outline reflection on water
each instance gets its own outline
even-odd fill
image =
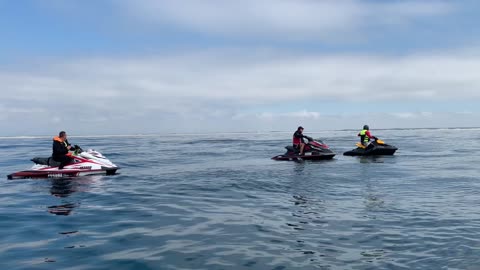
[[[67,202],[69,196],[76,191],[77,184],[75,184],[75,181],[70,178],[56,178],[51,180],[51,186],[50,191],[51,195],[59,198],[62,200],[62,204],[56,205],[48,206],[48,212],[52,214],[66,216],[70,215],[73,209],[77,207],[77,203]]]
[[[305,167],[305,162],[294,162],[293,165],[294,173],[299,176],[303,174]]]
[[[60,178],[56,179],[52,179],[51,181],[51,185],[50,192],[53,196],[61,198],[65,198],[69,196],[72,193],[76,191],[75,189],[76,187],[75,182],[74,180],[73,182],[71,178]]]
[[[61,215],[66,216],[70,215],[75,208],[80,206],[80,202],[74,200],[68,197],[75,192],[89,192],[92,185],[100,180],[103,176],[82,176],[84,177],[56,178],[50,180],[51,185],[50,190],[50,194],[60,199],[61,203],[57,205],[48,206],[48,212],[57,215]]]
[[[363,192],[365,212],[366,212],[365,217],[372,219],[376,219],[376,213],[382,210],[385,206],[385,202],[384,200],[385,194],[382,194],[378,191],[382,189],[379,187],[380,183],[369,180],[365,180],[365,186]]]
[[[48,208],[48,212],[57,215],[65,215],[63,216],[70,215],[70,214],[75,207],[77,207],[77,205],[73,203],[68,203],[66,204],[49,206]]]
[[[358,156],[360,157],[356,157],[359,161],[361,163],[384,163],[385,161],[385,157],[383,156]]]

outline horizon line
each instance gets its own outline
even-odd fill
[[[97,137],[140,137],[163,136],[180,135],[187,136],[219,134],[225,135],[232,134],[259,134],[282,133],[291,133],[291,131],[273,130],[268,131],[248,131],[226,132],[180,132],[158,133],[148,133],[126,134],[101,134],[79,135],[70,135],[68,136],[74,138]],[[434,127],[412,128],[378,128],[374,130],[443,130],[463,130],[480,129],[480,126],[474,126],[470,127]],[[12,135],[10,136],[0,136],[0,139],[22,139],[45,138],[49,138],[53,135]],[[307,133],[322,133],[336,131],[355,131],[359,129],[347,128],[349,129],[337,129],[317,131],[310,131]]]

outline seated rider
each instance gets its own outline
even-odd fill
[[[364,125],[363,128],[363,130],[359,132],[357,136],[360,136],[360,143],[366,147],[367,147],[371,139],[377,140],[377,137],[376,137],[372,135],[371,134],[369,130],[369,126],[368,125]]]
[[[53,140],[53,144],[52,149],[53,151],[52,156],[53,160],[61,163],[59,167],[59,169],[64,169],[62,168],[73,160],[70,156],[67,156],[69,150],[74,150],[74,149],[70,144],[67,139],[67,135],[65,131],[61,131],[60,133],[59,131],[59,136],[54,137]]]
[[[304,128],[300,126],[296,129],[298,130],[293,134],[293,147],[297,149],[299,149],[299,155],[303,155],[303,153],[305,145],[303,138],[305,138],[309,139],[309,137],[304,135],[303,136],[303,132]]]

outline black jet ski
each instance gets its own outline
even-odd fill
[[[366,147],[360,143],[359,142],[356,144],[357,148],[343,153],[343,155],[348,156],[368,156],[389,155],[393,155],[398,148],[394,146],[386,144],[382,140],[376,139],[377,140],[373,141]]]
[[[328,145],[324,144],[321,140],[314,140],[310,137],[306,137],[308,141],[305,145],[303,155],[299,155],[299,149],[294,147],[291,145],[284,147],[288,150],[285,154],[272,157],[273,160],[289,161],[312,160],[325,160],[332,159],[336,154],[330,149]]]

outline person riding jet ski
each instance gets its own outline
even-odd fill
[[[99,152],[92,149],[83,150],[77,145],[71,146],[67,139],[67,135],[65,131],[60,131],[59,136],[53,137],[52,152],[52,157],[35,157],[30,160],[34,162],[34,165],[29,169],[17,172],[7,175],[7,179],[47,178],[53,178],[74,177],[101,174],[106,175],[114,175],[119,168]]]
[[[299,126],[293,135],[293,141],[292,139],[293,146],[295,149],[299,149],[299,155],[303,155],[304,151],[305,143],[304,138],[308,139],[312,139],[310,137],[303,135],[303,130],[305,129],[301,126]]]
[[[359,132],[357,136],[361,137],[360,138],[360,142],[363,146],[367,147],[368,146],[371,139],[376,140],[378,138],[372,135],[371,134],[369,130],[369,126],[368,125],[364,125],[363,128],[363,130]]]
[[[70,150],[74,150],[75,148],[69,143],[67,139],[67,135],[65,131],[61,131],[57,137],[56,135],[53,139],[52,152],[52,159],[55,161],[60,162],[59,169],[63,169],[64,166],[70,163],[73,159],[69,156],[67,155]]]
[[[346,156],[365,156],[388,155],[393,155],[398,148],[394,146],[386,144],[386,143],[374,136],[370,133],[368,125],[364,125],[363,130],[358,133],[358,135],[360,138],[360,142],[356,144],[357,148],[343,153]],[[373,139],[372,143],[369,141]]]
[[[296,131],[293,135],[293,145],[289,145],[285,147],[287,151],[285,154],[272,157],[273,160],[292,161],[296,161],[309,160],[313,161],[318,160],[325,160],[332,159],[336,154],[324,143],[320,140],[315,140],[309,136],[303,135],[303,127],[299,126]],[[304,138],[308,140],[308,142],[304,142]]]

